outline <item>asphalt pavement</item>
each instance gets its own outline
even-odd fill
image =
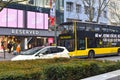
[[[11,58],[15,57],[17,55],[13,55],[11,51],[11,53],[5,52],[5,55],[4,52],[0,52],[0,61],[4,61],[11,60]]]

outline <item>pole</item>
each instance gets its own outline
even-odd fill
[[[5,51],[5,47],[3,48],[4,54],[4,60],[6,58]]]
[[[55,36],[55,46],[57,46],[57,31],[56,26],[57,28],[56,23],[56,17],[55,19],[55,25],[54,29],[55,33],[54,31],[55,35],[54,38]]]
[[[54,9],[53,12],[53,16],[55,19],[54,24],[55,22],[54,27],[54,36],[55,46],[57,46],[57,31],[56,26],[57,28],[56,19],[57,19],[56,16],[56,8],[57,0],[54,0],[53,4],[51,5],[53,5],[52,8]]]
[[[52,5],[50,10],[50,14],[51,26],[55,27],[54,28],[54,41],[56,47],[57,45],[57,33],[56,26],[57,28],[56,21],[56,6],[57,0],[53,0]],[[51,4],[51,3],[50,2],[50,4]]]
[[[56,27],[57,29],[56,18],[57,20],[56,15],[56,8],[57,0],[55,0],[55,25],[54,29],[55,33],[54,31],[55,35],[55,46],[57,46],[57,30]]]

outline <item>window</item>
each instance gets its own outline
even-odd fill
[[[74,11],[73,10],[73,3],[71,2],[67,2],[66,5],[66,10],[70,12]]]
[[[77,30],[81,30],[82,31],[86,29],[85,26],[85,24],[79,23],[81,24],[77,23]]]
[[[76,4],[76,13],[81,13],[81,5],[80,4]]]
[[[54,48],[50,48],[51,54],[59,52],[58,51],[56,47],[54,47],[56,48],[52,47]]]
[[[107,17],[107,12],[105,11],[104,10],[103,15],[106,19]]]
[[[97,47],[96,44],[97,44],[95,38],[88,38],[87,43],[88,43],[87,47],[88,45],[88,48],[93,48]]]
[[[64,50],[65,49],[59,48],[57,48],[58,52],[63,52]]]
[[[74,51],[74,39],[67,39],[65,40],[66,39],[58,41],[58,45],[61,46],[65,46],[68,51]]]
[[[78,39],[77,51],[78,50],[85,50],[85,39]]]
[[[45,55],[50,53],[50,50],[49,49],[45,49],[39,52],[41,53],[38,54],[42,54]]]
[[[56,47],[52,47],[54,48],[50,48],[51,52],[51,55],[53,53],[57,53],[65,51],[64,50],[64,49]]]
[[[87,6],[83,7],[85,8],[85,14],[88,14],[89,12],[89,7]]]
[[[89,14],[91,11],[91,13],[94,17],[95,13],[95,8],[93,7],[91,8],[88,6],[83,7],[85,8],[85,14]]]

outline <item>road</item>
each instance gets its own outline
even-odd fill
[[[108,56],[95,58],[97,60],[105,60],[116,61],[120,60],[120,56],[111,55],[113,56]]]
[[[16,56],[11,53],[9,53],[5,52],[5,56],[4,58],[4,53],[2,52],[0,52],[0,61],[12,60],[10,59]]]
[[[111,55],[113,56],[108,56],[100,57],[96,57],[95,60],[105,60],[116,61],[120,60],[120,56],[119,56]],[[4,53],[1,53],[0,51],[0,61],[4,61],[9,60],[14,57],[17,56],[12,54],[13,53],[10,54],[6,52],[5,55],[5,60],[4,57]]]

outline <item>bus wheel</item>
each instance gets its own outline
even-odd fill
[[[89,51],[88,56],[88,58],[93,59],[95,55],[94,51]]]
[[[120,55],[120,49],[118,49],[118,53],[117,53],[119,57]]]

